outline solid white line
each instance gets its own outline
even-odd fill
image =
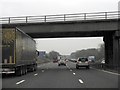
[[[120,74],[111,72],[110,71],[100,70],[95,68],[91,68],[96,70],[99,71],[106,72],[107,73],[116,75],[120,75]]]
[[[75,75],[75,73],[72,74]]]
[[[37,73],[33,75],[35,76],[39,75],[37,74]]]
[[[101,70],[101,71],[112,74],[116,75],[120,75],[120,74],[107,71],[103,70]]]
[[[80,78],[79,81],[80,83],[84,83]]]
[[[22,80],[16,83],[18,85],[24,82],[26,80]]]

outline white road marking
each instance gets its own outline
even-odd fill
[[[120,75],[120,74],[107,71],[103,70],[101,70],[101,71],[112,74],[116,75]]]
[[[37,73],[33,75],[35,76],[39,75],[37,74]]]
[[[72,74],[75,75],[75,73]]]
[[[116,75],[120,75],[120,74],[111,72],[109,71],[101,70],[93,68],[91,68],[97,70],[98,71],[102,71],[107,73]]]
[[[80,83],[84,83],[80,78],[79,81]]]
[[[18,85],[24,82],[26,80],[22,80],[16,83]]]

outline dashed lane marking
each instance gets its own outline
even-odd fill
[[[35,76],[39,75],[37,74],[37,73],[33,75]]]
[[[16,83],[18,85],[26,81],[24,80],[22,80]]]
[[[84,82],[80,79],[79,78],[79,82],[83,84]]]
[[[74,72],[73,75],[76,75]]]

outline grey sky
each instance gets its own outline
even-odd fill
[[[0,2],[2,6],[2,16],[16,16],[33,15],[43,15],[54,14],[71,13],[75,13],[92,12],[109,11],[113,11],[117,10],[118,6],[118,1],[120,0],[0,0]]]
[[[77,13],[94,12],[113,11],[117,11],[118,9],[118,1],[120,0],[0,0],[0,9],[1,7],[0,13],[0,17],[20,16],[34,16],[43,15],[58,14],[62,14]],[[99,44],[102,43],[103,43],[102,38],[82,38],[76,38],[72,39],[70,38],[68,39],[41,39],[37,40],[37,49],[40,50],[45,50],[48,52],[52,50],[55,50],[61,53],[62,54],[69,54],[73,51],[89,48],[93,48],[98,47]]]
[[[50,39],[51,38],[47,39],[40,39],[42,40],[36,39],[37,47],[37,49],[43,51],[47,50],[47,52],[54,50],[58,51],[59,53],[63,55],[64,54],[68,55],[72,53],[70,52],[76,52],[74,51],[84,49],[91,48],[95,48],[99,47],[99,44],[104,43],[101,37],[96,37],[98,38],[91,37],[93,38],[64,38],[60,39],[62,38],[58,38]]]

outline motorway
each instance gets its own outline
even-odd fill
[[[118,88],[118,77],[119,75],[114,73],[110,73],[105,71],[99,70],[92,68],[88,69],[84,68],[76,69],[75,67],[75,63],[67,61],[67,66],[58,66],[57,63],[55,63],[51,62],[39,65],[38,66],[38,70],[34,72],[29,72],[28,74],[21,76],[15,76],[11,74],[6,76],[7,77],[2,78],[2,88]]]

